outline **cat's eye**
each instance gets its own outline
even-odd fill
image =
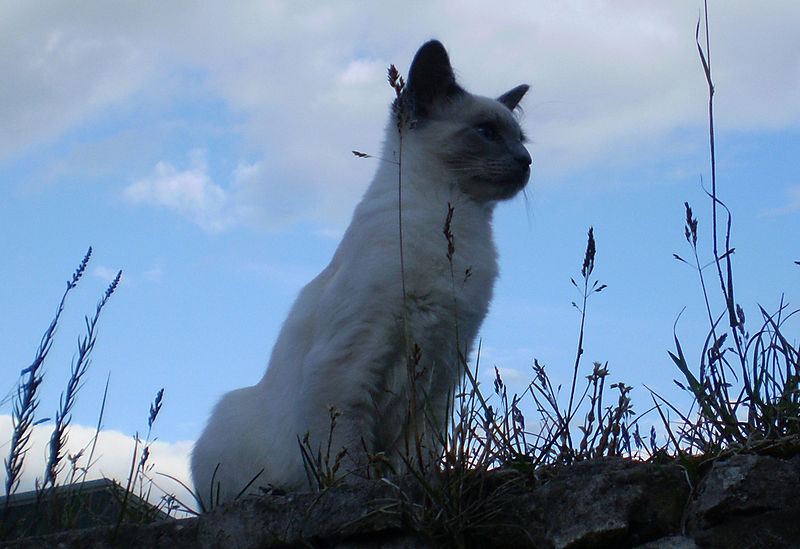
[[[474,127],[475,131],[487,140],[492,141],[496,140],[498,136],[497,132],[493,124],[489,123],[481,123]]]

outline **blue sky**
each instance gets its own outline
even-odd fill
[[[86,277],[70,298],[45,375],[39,415],[53,415],[83,323],[118,268],[124,271],[122,283],[103,314],[97,348],[74,414],[75,425],[94,426],[107,375],[111,380],[103,427],[123,438],[146,430],[149,404],[158,389],[165,387],[164,406],[154,431],[163,445],[153,454],[158,468],[184,476],[186,453],[222,392],[258,381],[281,323],[297,291],[327,263],[376,164],[352,157],[350,151],[378,152],[392,94],[384,79],[390,62],[405,72],[417,47],[432,36],[444,41],[463,87],[475,93],[497,95],[522,82],[531,84],[522,119],[535,164],[526,194],[498,207],[495,220],[502,275],[482,335],[484,373],[496,364],[513,390],[525,388],[534,356],[547,366],[555,382],[569,383],[580,318],[570,303],[579,297],[569,280],[579,275],[589,225],[594,227],[598,250],[595,276],[609,287],[589,302],[584,365],[608,361],[613,378],[631,384],[640,411],[649,406],[645,384],[679,403],[684,400],[671,381],[678,376],[668,359],[674,321],[686,306],[677,328],[690,356],[697,356],[706,325],[697,274],[671,256],[690,254],[683,237],[684,201],[690,201],[699,219],[703,253],[709,258],[710,204],[700,185],[709,179],[705,85],[693,38],[701,2],[526,2],[496,10],[478,2],[337,3],[334,7],[289,2],[173,3],[155,8],[134,2],[109,4],[5,3],[0,21],[0,128],[1,236],[0,342],[5,350],[1,392],[13,390],[20,370],[29,364],[67,280],[90,244],[95,252]],[[789,2],[728,2],[711,4],[712,61],[715,78],[719,193],[732,211],[738,299],[754,321],[758,304],[774,310],[783,291],[791,304],[798,300],[800,247],[800,35],[800,7]],[[108,474],[126,470],[130,457],[118,442],[102,464]]]

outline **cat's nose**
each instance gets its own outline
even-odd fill
[[[514,152],[514,157],[517,162],[527,167],[531,165],[532,161],[530,154],[524,146],[519,145]]]

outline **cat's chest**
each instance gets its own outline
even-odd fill
[[[493,242],[489,215],[482,210],[469,204],[458,203],[450,197],[422,196],[410,192],[404,202],[402,221],[398,215],[397,206],[381,195],[361,203],[334,261],[335,266],[331,274],[331,284],[348,282],[349,291],[359,289],[369,295],[382,295],[387,301],[395,302],[401,288],[431,304],[451,305],[454,298],[460,302],[469,303],[481,309],[490,298],[497,271],[496,254]],[[452,215],[447,214],[452,206]],[[402,255],[399,245],[402,241]]]
[[[445,223],[430,223],[424,227],[409,227],[407,237],[404,242],[404,260],[407,271],[406,281],[411,291],[422,294],[427,294],[451,301],[454,297],[459,301],[470,302],[477,304],[489,300],[497,271],[496,254],[489,227],[474,226],[467,223],[458,223],[454,220],[448,227]]]

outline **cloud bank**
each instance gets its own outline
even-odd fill
[[[175,495],[177,499],[187,505],[193,506],[194,500],[188,491],[178,483],[164,475],[174,477],[190,487],[189,458],[192,442],[186,441],[171,443],[157,441],[151,443],[149,462],[155,466],[149,474],[156,485],[152,491],[150,501],[157,505],[165,493]],[[130,474],[135,445],[134,438],[117,431],[100,431],[86,479],[111,478],[126,486]],[[23,470],[17,493],[36,489],[37,478],[41,483],[47,459],[47,449],[52,430],[52,424],[41,424],[33,428],[30,445],[24,460]],[[86,467],[96,428],[73,424],[68,431],[68,440],[65,456],[81,456],[76,462],[78,467]],[[0,415],[0,451],[7,457],[12,431],[12,423],[10,415]],[[69,459],[64,459],[64,468],[59,477],[59,483],[69,482],[71,464]],[[0,482],[4,492],[7,475],[4,466],[0,473]]]
[[[14,5],[0,23],[0,69],[12,85],[0,90],[0,162],[100,120],[111,111],[136,108],[144,99],[176,103],[198,91],[238,117],[230,130],[243,139],[242,149],[233,152],[235,169],[218,169],[216,154],[200,155],[187,127],[188,147],[137,173],[124,186],[124,197],[132,203],[170,209],[211,232],[242,225],[279,226],[299,220],[326,220],[342,225],[375,167],[350,157],[351,148],[376,153],[392,95],[385,82],[385,68],[394,61],[404,73],[417,46],[434,35],[445,42],[462,82],[469,90],[494,96],[525,80],[533,86],[525,105],[527,126],[539,182],[600,162],[644,162],[662,152],[671,135],[705,125],[705,87],[693,39],[700,3],[627,2],[599,3],[588,0],[566,3],[511,1],[501,10],[439,2],[405,4],[344,2],[300,6],[290,2],[243,2],[194,6],[180,1],[155,7],[138,3]],[[730,1],[711,11],[714,76],[717,86],[718,130],[767,130],[795,128],[800,124],[800,37],[794,26],[800,15],[800,4],[775,1]],[[180,168],[187,154],[191,156],[189,166]]]

